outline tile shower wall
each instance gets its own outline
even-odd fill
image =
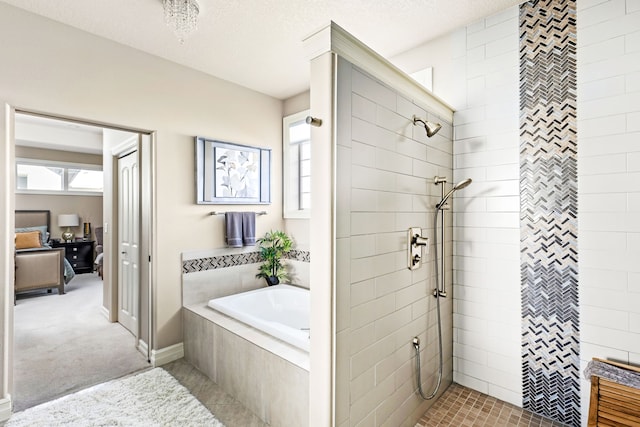
[[[640,3],[636,0],[578,0],[578,107],[579,155],[578,168],[580,225],[579,230],[580,258],[581,372],[592,357],[611,358],[628,363],[640,364],[640,240]],[[581,390],[584,426],[589,398],[589,382],[582,380]]]
[[[434,65],[434,88],[442,87],[438,69],[454,70],[444,81],[451,80],[450,87],[443,88],[442,94],[453,94],[452,105],[456,108],[454,152],[455,181],[472,176],[474,183],[458,194],[454,202],[456,250],[454,254],[454,378],[456,382],[522,406],[520,278],[519,210],[518,57],[518,8],[514,7],[474,23],[438,41],[426,44],[399,57],[409,73],[432,65],[432,49],[447,43],[453,47],[454,55]],[[640,257],[640,144],[640,106],[638,102],[640,86],[640,6],[636,0],[577,0],[578,181],[579,239],[580,373],[592,357],[611,358],[640,365],[639,328],[640,272],[637,261]],[[586,424],[590,383],[581,379],[581,421]]]
[[[340,58],[338,68],[338,110],[336,258],[337,262],[337,389],[336,417],[338,426],[413,426],[432,402],[425,402],[416,393],[415,358],[411,340],[417,335],[422,343],[422,376],[426,392],[431,392],[437,368],[437,336],[434,298],[429,294],[435,285],[433,279],[433,216],[440,189],[433,184],[433,177],[439,175],[452,177],[451,124],[431,115],[400,94]],[[407,267],[407,229],[413,226],[420,227],[431,242],[427,262],[418,270],[410,271]],[[450,299],[442,299],[444,356],[444,388],[451,380],[451,316],[452,304]],[[423,128],[412,126],[413,114],[443,123],[443,129],[431,139],[427,138]],[[451,240],[451,225],[446,238]]]
[[[474,23],[452,36],[459,41],[453,59],[458,65],[461,80],[456,83],[467,90],[458,97],[461,101],[454,116],[454,174],[456,182],[469,177],[473,179],[472,185],[457,193],[453,203],[454,213],[454,381],[516,405],[522,405],[520,279],[519,204],[518,57],[518,8],[514,7]]]

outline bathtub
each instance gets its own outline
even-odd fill
[[[285,284],[279,284],[242,293],[214,299],[208,302],[209,307],[307,352],[309,351],[310,332],[309,327],[309,313],[310,309],[309,290]]]

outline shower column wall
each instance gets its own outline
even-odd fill
[[[337,351],[340,356],[337,361],[337,410],[339,425],[413,425],[432,402],[425,403],[416,394],[415,362],[411,340],[415,335],[421,339],[424,389],[430,391],[434,386],[438,364],[435,301],[431,293],[434,286],[433,247],[420,270],[407,270],[406,237],[409,226],[419,226],[433,243],[433,216],[440,189],[433,184],[433,175],[451,176],[452,125],[432,115],[395,90],[345,60],[338,58],[338,79],[337,220],[338,224],[336,248],[337,270],[336,306],[337,320]],[[452,299],[442,299],[444,368],[442,392],[452,380]],[[413,113],[443,123],[442,131],[428,139],[423,128],[412,124]],[[451,241],[451,226],[447,229],[447,240]],[[452,251],[448,250],[448,266]],[[345,109],[350,115],[339,114]]]
[[[322,322],[312,323],[311,344],[311,401],[315,401],[315,383],[321,384],[321,378],[314,378],[316,350],[324,352],[327,341],[317,336],[332,328],[334,423],[339,427],[362,425],[413,426],[433,401],[425,402],[416,393],[415,357],[412,342],[414,336],[420,337],[423,387],[430,391],[435,384],[438,360],[435,298],[430,294],[434,286],[433,247],[425,255],[425,264],[418,270],[407,269],[407,229],[419,226],[433,246],[433,217],[440,189],[432,183],[435,175],[452,177],[452,111],[414,81],[333,24],[326,30],[336,45],[331,44],[334,89],[320,94],[319,87],[327,88],[329,80],[325,75],[311,80],[311,114],[324,120],[322,126],[312,131],[312,170],[322,169],[320,177],[314,173],[311,227],[311,249],[314,254],[311,274],[312,320],[326,313],[314,311],[317,302],[324,304],[331,298],[331,315]],[[442,299],[444,338],[444,390],[452,378],[452,300]],[[413,125],[413,115],[442,124],[442,129],[430,139],[423,128]],[[315,48],[312,63],[312,77],[319,70],[329,71],[328,55]],[[330,283],[318,283],[315,272],[335,270]],[[329,116],[324,106],[330,99],[334,108]],[[447,264],[451,264],[452,249],[448,249]],[[451,242],[452,229],[449,225],[446,237]],[[325,226],[330,222],[334,223],[332,230]],[[318,366],[324,366],[324,360],[318,360]],[[316,253],[328,255],[317,259]],[[314,300],[314,290],[321,300]],[[311,425],[318,424],[312,416]]]

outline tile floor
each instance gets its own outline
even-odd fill
[[[544,418],[513,405],[457,384],[452,384],[438,400],[419,420],[415,427],[432,427],[439,426],[472,427],[516,426],[521,427],[549,427],[564,426],[564,424]]]
[[[179,359],[161,367],[173,376],[186,388],[227,427],[268,427],[268,425],[262,422],[260,419],[231,396],[226,393],[214,382],[184,359]]]
[[[565,425],[547,419],[500,400],[456,384],[452,384],[431,408],[419,420],[415,427],[434,427],[438,426],[467,427],[558,427]],[[227,427],[269,427],[231,396],[227,394],[216,384],[190,364],[182,358],[162,367],[172,375],[184,386]]]

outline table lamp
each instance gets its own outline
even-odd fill
[[[74,237],[74,233],[71,231],[70,227],[77,227],[79,224],[79,218],[77,214],[59,214],[58,217],[58,223],[59,227],[67,227],[65,232],[63,232],[61,236],[64,241],[68,242],[72,241]]]

